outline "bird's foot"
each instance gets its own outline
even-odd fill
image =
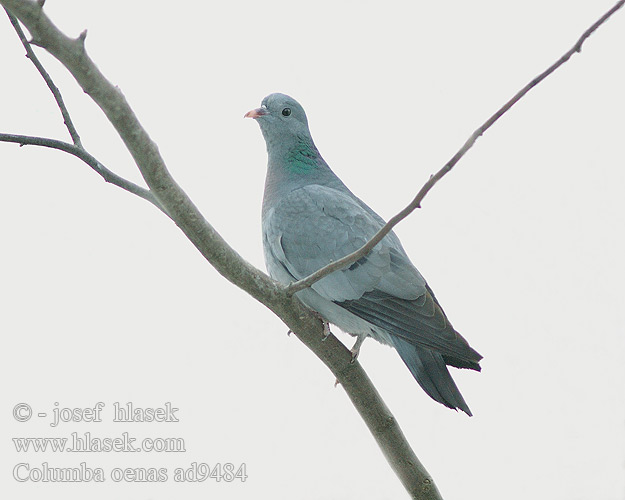
[[[358,357],[360,350],[361,347],[366,337],[366,335],[362,335],[358,337],[356,342],[350,351],[351,353],[351,357],[350,364],[354,363]]]
[[[329,325],[329,323],[325,321],[323,321],[323,334],[322,341],[324,341],[328,338],[331,333]]]

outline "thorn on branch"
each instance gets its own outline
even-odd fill
[[[80,34],[77,39],[78,42],[82,47],[84,51],[85,40],[87,35],[87,28],[80,33]]]
[[[37,3],[41,10],[43,8],[46,0],[37,0]]]

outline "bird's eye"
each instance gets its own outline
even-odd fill
[[[282,110],[282,115],[286,117],[291,115],[291,109],[287,107]]]

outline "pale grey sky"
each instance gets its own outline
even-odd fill
[[[8,498],[121,499],[391,499],[407,497],[358,415],[328,370],[264,307],[220,277],[168,219],[145,202],[107,184],[82,163],[60,152],[0,143],[2,236],[0,267],[0,329],[5,340],[0,366],[4,390],[0,415],[0,489]],[[484,357],[482,374],[454,371],[454,377],[475,415],[472,419],[438,405],[424,394],[393,350],[367,340],[359,358],[446,499],[625,499],[625,263],[625,161],[622,147],[625,134],[625,12],[620,12],[587,41],[584,50],[532,92],[488,132],[397,231],[410,256],[434,290],[454,325]],[[260,207],[267,156],[258,125],[242,116],[268,93],[279,91],[296,97],[306,109],[314,140],[327,161],[352,190],[386,218],[400,210],[482,122],[520,88],[569,49],[583,31],[613,5],[614,1],[438,2],[250,2],[191,2],[175,10],[170,2],[87,2],[69,0],[46,3],[47,14],[70,36],[88,28],[87,49],[102,71],[123,91],[161,151],[172,173],[222,235],[250,262],[264,269],[260,237]],[[2,112],[0,131],[68,139],[57,109],[6,20],[0,22]],[[86,147],[108,167],[139,182],[140,177],[109,123],[58,63],[38,51],[64,95]],[[184,438],[185,453],[17,453],[11,437],[70,437],[72,432],[101,437]],[[107,479],[103,484],[19,483],[11,475],[18,462],[40,469],[45,461],[50,467],[101,466]],[[173,470],[193,462],[247,464],[248,481],[184,483],[174,481]],[[53,429],[45,417],[17,423],[12,412],[18,402],[51,415],[56,401],[60,407],[85,408],[104,402],[103,422],[61,423]],[[179,422],[112,423],[113,403],[130,401],[138,407],[177,406]],[[167,468],[167,482],[114,482],[109,475],[114,468]]]

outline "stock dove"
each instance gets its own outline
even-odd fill
[[[263,244],[267,269],[272,278],[285,284],[304,278],[324,266],[360,248],[384,225],[383,219],[352,193],[327,165],[313,142],[304,110],[299,103],[287,95],[275,93],[264,98],[261,107],[248,112],[245,116],[255,119],[259,124],[267,146],[268,166],[262,209]],[[324,320],[358,338],[352,352],[356,357],[362,341],[368,336],[395,348],[423,390],[433,399],[452,409],[460,409],[471,417],[471,412],[450,374],[446,365],[480,371],[479,362],[482,358],[451,325],[428,284],[407,256],[397,236],[392,231],[365,257],[348,267],[331,274],[295,295],[307,306],[318,313]]]

